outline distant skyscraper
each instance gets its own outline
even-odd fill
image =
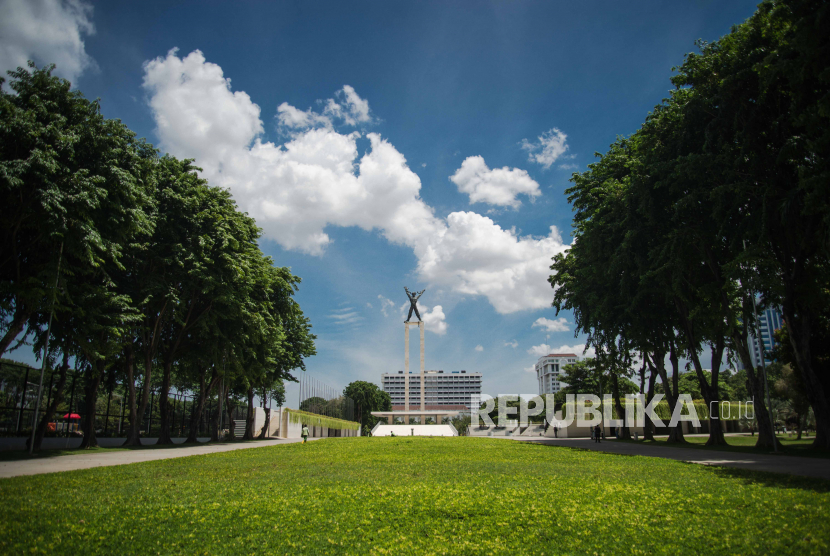
[[[560,391],[561,387],[559,381],[561,369],[565,366],[572,363],[576,363],[579,359],[577,355],[572,353],[564,354],[550,354],[540,357],[535,367],[540,395],[549,394],[554,394]]]
[[[772,362],[765,354],[777,345],[773,334],[784,325],[782,314],[778,307],[768,307],[760,312],[758,326],[760,339],[763,341],[763,348],[753,333],[750,336],[750,346],[753,363],[756,367],[761,366],[761,350],[763,349],[766,363]]]

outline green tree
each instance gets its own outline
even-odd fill
[[[370,414],[374,411],[392,411],[391,397],[376,385],[372,383],[364,381],[354,381],[347,386],[344,391],[344,395],[352,399],[355,405],[356,419],[364,427],[373,428],[378,419]]]

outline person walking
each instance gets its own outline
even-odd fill
[[[306,443],[309,434],[309,430],[307,424],[303,424],[301,435],[303,440],[303,443]]]
[[[599,425],[596,425],[594,430],[595,442],[597,443],[601,442],[601,430]]]

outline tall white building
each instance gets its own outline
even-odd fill
[[[425,397],[425,409],[433,410],[444,409],[454,409],[469,408],[473,395],[480,399],[482,375],[478,372],[458,371],[446,372],[442,370],[427,370],[424,377]],[[396,373],[382,373],[382,385],[383,391],[389,393],[394,410],[396,406],[404,407],[405,395],[404,374],[403,370]],[[416,408],[420,406],[420,374],[409,373],[409,408]]]
[[[535,367],[540,395],[549,394],[554,394],[560,391],[560,370],[565,366],[572,363],[576,363],[579,359],[577,355],[572,353],[564,354],[550,354],[540,357]]]

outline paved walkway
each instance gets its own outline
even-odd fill
[[[830,459],[768,454],[758,454],[676,447],[666,447],[608,440],[597,443],[590,439],[545,439],[514,437],[513,440],[585,449],[625,455],[633,455],[664,458],[706,465],[729,467],[818,478],[830,480]]]
[[[189,446],[180,448],[171,448],[124,450],[105,453],[98,452],[46,457],[42,459],[28,459],[16,461],[0,462],[0,478],[58,472],[106,466],[111,466],[197,455],[202,455],[244,449],[248,449],[301,442],[301,438],[291,439],[273,439],[258,441],[234,443],[221,443]],[[319,439],[309,438],[310,441]]]

